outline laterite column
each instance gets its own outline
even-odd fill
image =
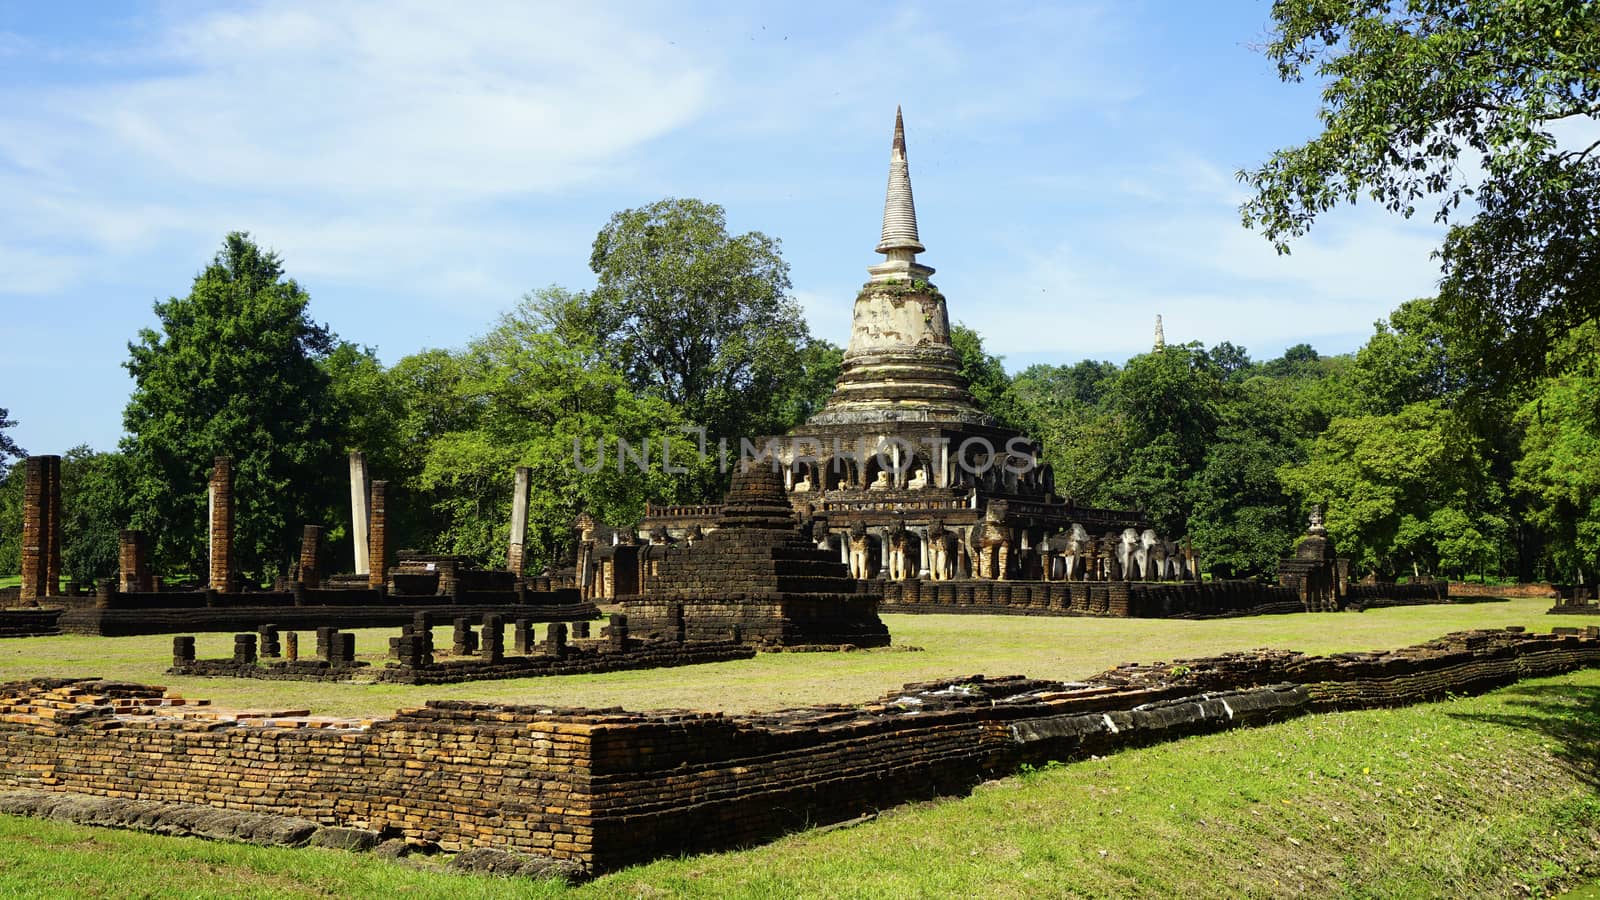
[[[383,480],[370,482],[370,495],[367,557],[370,569],[369,573],[369,586],[375,589],[384,587],[386,583],[387,559],[386,520],[386,502],[388,481]]]
[[[209,587],[222,593],[232,590],[234,513],[232,457],[219,456],[214,459],[214,467],[209,486]]]
[[[23,534],[21,547],[22,579],[20,599],[24,601],[36,600],[59,593],[60,553],[60,524],[59,507],[60,489],[58,456],[31,456],[24,461]]]
[[[299,561],[299,580],[307,589],[316,589],[320,587],[320,577],[322,569],[321,553],[323,540],[323,527],[314,525],[304,525]]]

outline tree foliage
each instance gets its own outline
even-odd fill
[[[958,323],[952,327],[950,335],[951,344],[960,356],[960,374],[967,380],[971,392],[978,405],[995,418],[1003,427],[1020,427],[1020,412],[1011,391],[1011,379],[1006,372],[1001,357],[988,353],[979,334],[968,326]]]
[[[554,562],[570,537],[573,518],[586,509],[602,521],[627,522],[642,516],[647,499],[668,503],[693,495],[696,488],[715,482],[714,460],[699,460],[697,442],[683,430],[689,422],[676,407],[650,392],[635,392],[620,372],[596,361],[592,343],[569,344],[564,336],[541,326],[537,311],[525,306],[503,317],[498,327],[468,347],[461,362],[462,374],[450,394],[456,405],[473,412],[432,437],[418,484],[434,498],[438,549],[504,564],[515,466],[528,466],[533,471],[527,545],[530,565]],[[622,455],[619,440],[649,459],[644,473],[636,470],[633,455]],[[666,440],[673,440],[669,458],[662,458]]]
[[[0,406],[0,478],[4,477],[10,464],[10,460],[14,458],[20,459],[26,456],[26,451],[19,447],[14,440],[6,431],[16,426],[16,421],[10,418],[9,410]]]
[[[721,206],[694,199],[666,199],[614,214],[594,242],[589,264],[597,279],[592,291],[573,293],[557,288],[533,294],[533,314],[571,347],[585,346],[620,372],[636,390],[650,391],[717,435],[738,436],[781,431],[790,426],[784,388],[795,371],[803,369],[809,336],[798,304],[790,295],[789,267],[780,254],[779,241],[757,231],[730,236]]]
[[[96,452],[84,444],[69,450],[63,457],[61,467],[62,516],[62,570],[72,580],[85,585],[118,575],[119,569],[119,531],[127,526],[133,512],[126,489],[130,476],[127,457],[115,452]]]
[[[1548,380],[1515,416],[1523,432],[1520,457],[1516,460],[1513,487],[1531,500],[1530,519],[1547,535],[1554,568],[1563,576],[1592,582],[1600,567],[1600,399],[1600,330],[1592,325],[1575,331],[1558,351],[1586,360],[1563,375]]]
[[[1569,329],[1600,314],[1600,159],[1600,143],[1569,145],[1556,136],[1564,122],[1592,120],[1600,109],[1600,4],[1554,0],[1485,3],[1478,0],[1328,0],[1314,3],[1280,0],[1272,8],[1275,30],[1265,50],[1284,81],[1320,80],[1322,132],[1300,145],[1277,151],[1263,166],[1239,175],[1256,193],[1242,208],[1243,220],[1287,251],[1287,241],[1308,231],[1319,214],[1365,196],[1406,217],[1430,204],[1438,221],[1454,223],[1441,252],[1445,276],[1438,309],[1440,319],[1492,373],[1521,378],[1543,369],[1547,348]],[[1459,215],[1465,199],[1470,216]]]
[[[285,275],[279,256],[256,245],[245,233],[231,233],[210,265],[195,277],[190,294],[154,304],[160,329],[142,329],[125,364],[136,384],[124,414],[135,524],[156,536],[157,564],[190,572],[204,557],[206,483],[216,455],[234,458],[236,510],[235,557],[241,571],[258,580],[287,570],[301,525],[329,521],[331,498],[339,494],[341,441],[329,376],[319,364],[335,346],[330,333],[307,315],[308,294]]]
[[[1388,575],[1404,570],[1434,572],[1444,567],[1482,566],[1506,527],[1500,511],[1503,492],[1489,475],[1482,443],[1461,417],[1438,402],[1409,403],[1394,414],[1335,419],[1314,444],[1308,460],[1303,465],[1285,467],[1279,474],[1286,488],[1307,505],[1323,504],[1328,532],[1340,550],[1364,570]]]

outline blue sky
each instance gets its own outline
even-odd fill
[[[844,343],[852,299],[874,261],[895,104],[903,104],[922,239],[953,318],[976,328],[1009,365],[1123,358],[1149,348],[1155,314],[1162,313],[1169,342],[1233,340],[1263,359],[1305,340],[1327,354],[1353,350],[1398,302],[1433,291],[1439,227],[1363,205],[1327,215],[1287,258],[1238,223],[1243,192],[1232,173],[1316,132],[1314,85],[1283,85],[1258,51],[1269,23],[1267,2],[1009,5],[816,3],[667,5],[342,3],[206,4],[43,4],[0,1],[0,401],[20,423],[12,435],[32,453],[115,446],[131,382],[120,364],[156,300],[184,293],[230,229],[246,230],[283,255],[287,269],[312,295],[312,316],[391,361],[425,347],[458,346],[484,331],[526,291],[551,284],[587,288],[589,242],[613,211],[673,195],[722,203],[731,227],[778,236],[814,334]]]

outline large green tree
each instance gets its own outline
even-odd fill
[[[1222,388],[1218,370],[1200,345],[1173,346],[1131,358],[1123,368],[1108,402],[1121,423],[1124,454],[1115,475],[1099,494],[1103,500],[1121,507],[1143,509],[1159,532],[1168,535],[1187,535],[1191,500],[1187,483],[1200,468],[1219,425]]]
[[[601,360],[591,337],[574,343],[544,326],[537,310],[524,306],[503,317],[498,327],[468,347],[461,361],[461,375],[449,396],[453,405],[471,412],[431,439],[418,485],[433,498],[440,530],[434,543],[440,549],[504,563],[514,467],[531,467],[533,491],[529,509],[529,567],[555,561],[570,539],[573,518],[585,509],[602,521],[619,524],[638,520],[647,500],[676,502],[716,479],[714,458],[699,459],[697,441],[683,430],[688,421],[676,408],[651,392],[637,392],[620,373]],[[663,440],[673,440],[670,460],[662,457]],[[619,464],[619,441],[625,441],[631,450]],[[647,455],[643,473],[634,461]]]
[[[1070,366],[1033,365],[1016,376],[1008,389],[1016,414],[1015,426],[1041,442],[1045,459],[1052,464],[1057,493],[1084,505],[1099,503],[1099,493],[1114,476],[1123,456],[1121,421],[1106,406],[1106,399],[1116,386],[1119,368],[1108,362],[1083,361]]]
[[[1350,556],[1361,569],[1387,575],[1485,567],[1491,560],[1507,525],[1502,513],[1503,489],[1489,474],[1485,447],[1461,416],[1436,401],[1409,404],[1394,414],[1338,418],[1316,440],[1306,463],[1281,468],[1280,477],[1287,491],[1308,506],[1317,503],[1326,506],[1326,527],[1342,554]]]
[[[1296,396],[1286,379],[1252,378],[1237,385],[1230,385],[1219,405],[1219,425],[1205,452],[1204,459],[1185,488],[1190,501],[1189,532],[1208,570],[1223,577],[1271,576],[1279,560],[1289,552],[1300,529],[1296,504],[1285,492],[1276,474],[1281,467],[1304,460],[1306,439],[1297,430]]]
[[[1583,360],[1564,375],[1546,380],[1515,416],[1522,430],[1521,453],[1515,464],[1514,489],[1531,500],[1530,517],[1546,536],[1553,577],[1564,580],[1581,576],[1591,583],[1600,568],[1600,329],[1592,325],[1575,330],[1558,351]]]
[[[154,304],[159,328],[142,330],[125,364],[136,384],[123,415],[136,524],[155,536],[158,565],[179,571],[192,571],[204,558],[206,483],[215,456],[234,458],[236,510],[235,557],[241,571],[258,580],[286,571],[302,524],[329,522],[342,486],[341,443],[329,374],[318,364],[335,346],[329,332],[309,318],[307,293],[285,274],[279,255],[261,248],[244,233],[231,233],[211,263],[195,277],[190,293]]]
[[[10,470],[11,458],[20,458],[27,455],[5,431],[15,426],[16,422],[9,417],[9,410],[0,406],[0,574],[10,574],[20,571],[21,512],[21,499],[22,493],[21,472]]]
[[[960,373],[967,381],[971,392],[979,407],[989,413],[1004,427],[1020,428],[1024,425],[1011,390],[1012,379],[1005,371],[1002,358],[986,351],[980,334],[964,324],[958,323],[951,328],[950,341],[960,358]]]
[[[126,487],[130,479],[128,460],[118,452],[95,452],[85,444],[69,449],[61,461],[62,521],[62,565],[64,574],[73,581],[86,585],[117,575],[119,568],[119,530],[126,527],[133,513]]]
[[[1262,167],[1239,174],[1256,192],[1242,209],[1245,225],[1258,227],[1283,250],[1325,211],[1366,196],[1405,216],[1430,205],[1437,220],[1453,224],[1441,251],[1445,276],[1437,312],[1483,367],[1463,369],[1464,374],[1515,378],[1539,371],[1550,358],[1544,351],[1569,328],[1600,315],[1600,142],[1557,140],[1563,122],[1592,122],[1600,107],[1600,4],[1570,0],[1407,0],[1278,0],[1272,7],[1274,31],[1265,49],[1284,81],[1321,81],[1321,132],[1302,144],[1278,151]]]
[[[783,430],[795,422],[785,420],[784,385],[803,365],[809,338],[800,308],[790,294],[789,268],[780,253],[780,242],[758,231],[729,235],[722,206],[686,198],[663,200],[615,213],[594,240],[590,261],[597,282],[592,291],[572,293],[557,288],[531,295],[537,314],[573,348],[585,341],[637,389],[654,393],[715,434],[734,436]]]

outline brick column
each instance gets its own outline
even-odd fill
[[[209,487],[209,586],[220,593],[232,590],[233,560],[232,556],[234,521],[233,474],[231,457],[219,456],[214,459],[214,468]]]
[[[31,456],[24,461],[23,531],[21,552],[22,576],[20,599],[27,601],[60,594],[61,552],[60,479],[60,456]]]
[[[320,576],[322,569],[321,551],[322,545],[323,527],[314,525],[304,525],[299,559],[300,581],[307,589],[316,589],[320,587]]]
[[[60,456],[44,456],[46,463],[46,497],[45,552],[43,593],[47,596],[60,596],[62,530]]]
[[[119,548],[120,590],[124,592],[149,592],[153,590],[153,584],[149,569],[149,544],[146,536],[142,531],[128,529],[119,531]]]
[[[21,551],[22,577],[20,595],[22,601],[36,600],[42,596],[46,582],[45,559],[48,541],[46,535],[47,521],[47,464],[45,456],[30,456],[24,462],[25,473],[23,505],[23,530]]]
[[[369,566],[369,587],[380,588],[386,584],[387,552],[386,531],[386,501],[388,482],[383,480],[371,482],[370,490],[369,523],[367,534],[367,558]]]

